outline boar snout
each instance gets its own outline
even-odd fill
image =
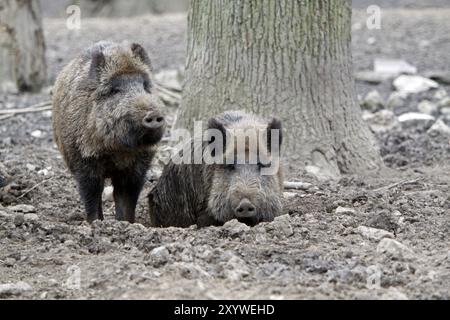
[[[165,125],[165,121],[164,117],[160,112],[156,111],[152,111],[148,113],[147,114],[143,120],[143,124],[146,128],[151,129],[157,129],[161,128]]]
[[[251,203],[249,199],[245,198],[240,201],[240,202],[238,206],[236,207],[235,212],[236,217],[241,218],[247,218],[254,217],[256,214],[256,210],[255,206]]]

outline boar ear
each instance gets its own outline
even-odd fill
[[[140,44],[134,43],[131,45],[131,49],[133,53],[133,55],[139,59],[145,64],[149,67],[150,71],[152,71],[152,66],[151,61],[146,51]]]
[[[281,147],[282,141],[282,125],[281,121],[277,118],[273,117],[268,124],[267,131],[267,145],[269,150],[271,150],[272,133],[271,130],[278,130],[278,140],[279,138],[278,144],[279,142],[278,146]]]
[[[104,66],[105,64],[105,58],[103,53],[100,48],[96,48],[91,54],[91,63],[89,73],[89,77],[92,79],[97,79],[100,71]]]

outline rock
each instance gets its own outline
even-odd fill
[[[427,132],[430,136],[435,137],[441,135],[446,136],[450,136],[450,127],[445,124],[441,119],[438,119],[430,128]]]
[[[366,82],[370,84],[378,84],[388,80],[392,77],[388,74],[381,73],[369,70],[365,70],[367,71],[360,71],[355,74],[355,79],[358,81],[362,82]]]
[[[375,112],[381,109],[383,109],[384,105],[383,99],[377,90],[371,90],[365,97],[362,102],[361,107],[363,110],[367,110],[371,112]]]
[[[114,192],[113,186],[108,186],[104,188],[102,197],[107,201],[113,201],[113,190]]]
[[[387,101],[387,108],[391,110],[393,110],[404,107],[406,102],[407,94],[406,94],[403,92],[402,92],[395,91],[391,93]]]
[[[396,288],[389,288],[386,292],[381,295],[381,300],[409,300],[407,296]]]
[[[369,114],[363,115],[363,119],[368,123],[372,131],[379,133],[380,132],[385,132],[393,129],[399,125],[397,118],[393,112],[389,110],[384,109],[379,111],[374,114]]]
[[[383,238],[380,242],[377,247],[377,252],[382,253],[386,253],[396,258],[401,259],[410,258],[414,257],[414,253],[410,248],[403,244],[393,239],[387,238]]]
[[[441,99],[438,104],[438,108],[443,109],[441,108],[446,108],[450,107],[450,97],[445,97]]]
[[[20,214],[16,214],[14,218],[14,225],[17,227],[21,226],[24,222],[25,221],[24,218],[24,214],[22,213],[18,213]]]
[[[227,262],[224,267],[224,271],[225,277],[231,281],[238,281],[242,279],[244,277],[249,275],[250,273],[249,268],[244,260],[235,255],[232,255],[230,259]]]
[[[433,116],[421,113],[412,112],[408,112],[403,114],[398,117],[398,121],[405,127],[410,127],[423,126],[427,128],[428,128],[434,123],[435,119]]]
[[[297,196],[297,193],[293,192],[283,192],[283,197],[286,199],[291,199]]]
[[[401,75],[395,79],[393,83],[394,87],[397,91],[403,92],[406,94],[415,94],[427,91],[434,88],[438,88],[439,84],[432,80],[420,76],[406,75]]]
[[[269,228],[284,235],[284,236],[289,237],[293,235],[294,233],[291,223],[289,214],[285,214],[280,216],[276,217],[272,223],[269,224],[271,225]]]
[[[24,222],[34,222],[39,220],[39,216],[37,214],[33,213],[29,213],[24,215]]]
[[[450,107],[444,107],[440,109],[440,113],[444,116],[450,116]]]
[[[376,42],[376,38],[374,37],[369,37],[367,40],[367,44],[372,45],[374,45]]]
[[[33,205],[20,204],[18,205],[8,207],[9,210],[14,212],[31,213],[35,213],[36,211],[35,207],[31,206]]]
[[[385,230],[363,226],[358,226],[355,230],[356,232],[365,238],[369,239],[370,240],[374,240],[378,241],[384,238],[394,238],[394,234]]]
[[[418,69],[414,66],[403,60],[378,58],[374,60],[374,70],[376,73],[383,74],[387,75],[391,77],[395,77],[404,74],[416,74]]]
[[[335,213],[337,214],[352,215],[356,213],[356,210],[352,208],[339,206],[335,209]]]
[[[4,298],[4,297],[21,295],[32,290],[32,287],[27,283],[22,281],[18,281],[20,282],[14,283],[0,284],[0,298]]]
[[[51,118],[52,116],[52,111],[50,110],[46,110],[48,111],[43,111],[42,113],[43,117],[47,118]]]
[[[436,114],[438,111],[438,106],[434,103],[433,103],[428,100],[424,100],[420,102],[417,107],[418,111],[425,114],[432,115]]]
[[[442,89],[438,89],[435,93],[433,97],[434,97],[434,99],[438,100],[442,100],[447,97],[447,91],[445,89],[441,88]]]
[[[50,172],[48,172],[50,171],[46,168],[43,169],[38,171],[38,174],[41,175],[45,176],[49,175]]]
[[[150,252],[150,256],[155,266],[160,266],[168,262],[169,258],[170,258],[170,254],[168,250],[165,246],[162,246],[155,248]]]
[[[310,189],[313,185],[311,183],[303,182],[289,181],[285,181],[284,184],[284,188],[287,189],[306,190]]]
[[[434,71],[428,71],[425,75],[426,77],[435,81],[442,84],[450,85],[450,71],[442,71],[436,70]]]
[[[42,138],[44,134],[41,130],[36,130],[31,132],[31,136],[35,138]]]
[[[37,167],[34,165],[30,164],[26,164],[26,166],[27,170],[31,171],[35,171]]]
[[[234,219],[229,221],[228,221],[223,225],[223,229],[227,231],[228,232],[230,236],[235,237],[240,235],[245,232],[246,232],[251,229],[250,228],[249,226],[243,223],[240,223],[238,220]]]

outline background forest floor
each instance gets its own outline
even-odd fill
[[[390,170],[390,175],[361,178],[349,176],[335,182],[320,183],[291,164],[286,179],[311,182],[314,186],[307,191],[292,191],[286,201],[285,214],[274,221],[251,228],[233,221],[221,227],[178,229],[158,229],[114,221],[113,203],[105,198],[106,221],[86,225],[74,181],[69,175],[53,142],[50,111],[16,116],[0,122],[0,159],[9,169],[15,181],[0,192],[0,298],[250,298],[339,298],[450,299],[450,142],[447,136],[427,134],[430,123],[417,121],[407,127],[395,125],[376,134],[385,161]],[[353,51],[355,72],[370,69],[375,58],[402,58],[417,67],[420,75],[428,71],[449,69],[450,35],[450,8],[428,9],[382,9],[382,30],[365,29],[365,11],[354,10]],[[100,39],[122,40],[127,39],[142,43],[150,52],[156,72],[183,67],[185,57],[186,15],[177,14],[113,19],[82,19],[82,30],[76,32],[65,29],[65,20],[49,19],[44,21],[50,82],[54,81],[58,71],[83,48]],[[439,89],[409,96],[402,105],[392,110],[395,116],[417,110],[420,100],[443,101],[450,86],[441,84]],[[49,89],[39,94],[0,95],[0,108],[21,108],[49,99]],[[376,85],[358,82],[357,89],[362,98],[376,88],[385,104],[393,89],[391,80]],[[138,208],[139,222],[147,224],[145,197],[150,186],[150,181],[142,193]],[[73,289],[68,283],[80,270],[81,288]],[[1,286],[12,282],[15,286]]]

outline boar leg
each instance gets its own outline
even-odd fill
[[[87,215],[87,219],[90,223],[97,219],[103,220],[102,201],[102,195],[104,184],[104,179],[98,177],[94,177],[85,175],[78,175],[77,179],[79,187],[81,197],[84,204]]]
[[[141,174],[137,174],[136,172],[124,171],[120,171],[120,173],[116,173],[112,178],[112,181],[114,189],[114,195],[116,219],[119,220],[124,220],[134,224],[135,221],[135,209],[137,204],[138,198],[144,184],[145,176],[145,171]]]

